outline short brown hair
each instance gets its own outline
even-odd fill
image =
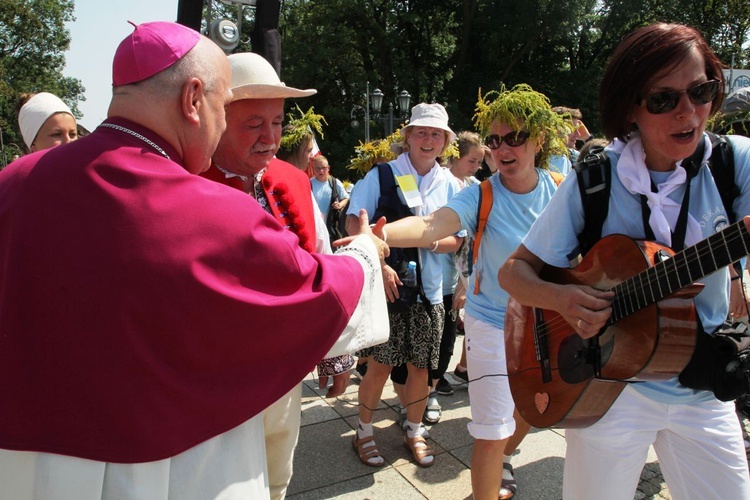
[[[583,117],[580,109],[561,106],[557,106],[552,108],[553,111],[562,116],[569,115],[573,119],[582,120]]]
[[[678,67],[694,48],[698,49],[705,61],[705,70],[708,80],[717,79],[723,81],[722,64],[698,31],[693,28],[678,24],[656,23],[639,29],[626,36],[615,50],[604,73],[599,94],[599,105],[602,127],[607,138],[626,140],[628,135],[633,131],[633,125],[628,119],[631,108],[641,102],[650,84]],[[724,95],[724,86],[720,85],[719,91],[712,104],[711,110],[712,114],[720,108]]]

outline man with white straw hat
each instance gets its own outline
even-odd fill
[[[232,75],[233,102],[226,109],[227,127],[212,158],[212,166],[203,176],[239,189],[252,196],[285,227],[298,235],[300,246],[310,252],[331,254],[327,228],[313,197],[308,176],[294,166],[274,156],[280,144],[284,114],[284,99],[310,96],[317,92],[313,89],[302,90],[287,86],[281,81],[272,66],[260,55],[253,53],[237,53],[229,56]],[[264,411],[264,420],[269,481],[272,499],[284,499],[293,471],[293,457],[299,433],[301,413],[301,384],[297,384],[293,389]],[[352,356],[348,354],[334,358],[325,359],[318,364],[319,386],[324,389],[329,379],[333,378],[333,386],[328,390],[327,397],[334,397],[343,393],[348,384],[350,370],[354,364]],[[314,322],[324,321],[324,316],[317,314],[304,319]]]
[[[313,255],[299,247],[298,240],[245,194],[195,175],[207,169],[225,126],[225,105],[232,100],[231,73],[226,56],[211,40],[184,26],[168,22],[141,23],[118,47],[113,61],[113,96],[107,119],[90,135],[71,143],[21,158],[0,172],[0,402],[0,498],[143,499],[269,499],[262,411],[289,390],[328,352],[341,354],[387,336],[387,326],[378,324],[377,315],[386,313],[379,262],[386,250],[384,242],[367,234],[334,256]],[[314,314],[321,314],[321,324],[307,321]],[[361,230],[370,232],[366,216]]]

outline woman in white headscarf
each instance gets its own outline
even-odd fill
[[[76,120],[68,106],[59,97],[45,92],[30,95],[26,94],[21,96],[18,118],[19,127],[25,144],[29,152],[37,152],[71,142],[78,138]]]

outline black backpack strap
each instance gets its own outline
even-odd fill
[[[733,202],[739,196],[740,191],[735,182],[735,172],[734,157],[731,145],[728,140],[726,135],[718,135],[711,133],[707,133],[712,144],[712,153],[709,162],[709,167],[722,200],[724,207],[729,219],[730,224],[736,222],[737,218],[733,208]]]
[[[586,254],[601,237],[603,225],[608,213],[611,184],[611,163],[603,147],[593,147],[585,157],[579,157],[574,167],[578,180],[579,191],[581,196],[585,222],[583,231],[578,235],[579,249],[582,255]]]
[[[381,217],[385,216],[388,222],[393,222],[402,218],[413,215],[408,206],[402,202],[398,194],[398,188],[390,163],[381,163],[376,165],[378,172],[380,188],[380,194],[377,208],[371,219],[372,224],[378,221]],[[417,263],[417,276],[419,292],[426,307],[430,304],[423,291],[421,273],[421,266],[418,248],[394,248],[390,248],[390,255],[385,260],[399,275],[403,274],[407,261],[412,260]]]
[[[376,210],[371,219],[371,223],[375,223],[381,217],[386,215],[388,222],[393,222],[402,218],[413,215],[410,209],[401,200],[398,194],[398,187],[390,164],[386,163],[382,163],[375,166],[378,170],[380,189],[380,194]]]
[[[337,185],[333,176],[329,176],[328,181],[329,185],[331,189],[331,196],[330,205],[331,205],[336,202],[340,201],[339,198],[337,189]]]

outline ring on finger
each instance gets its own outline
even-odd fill
[[[577,326],[578,328],[582,328],[582,319],[579,318],[577,322]]]

